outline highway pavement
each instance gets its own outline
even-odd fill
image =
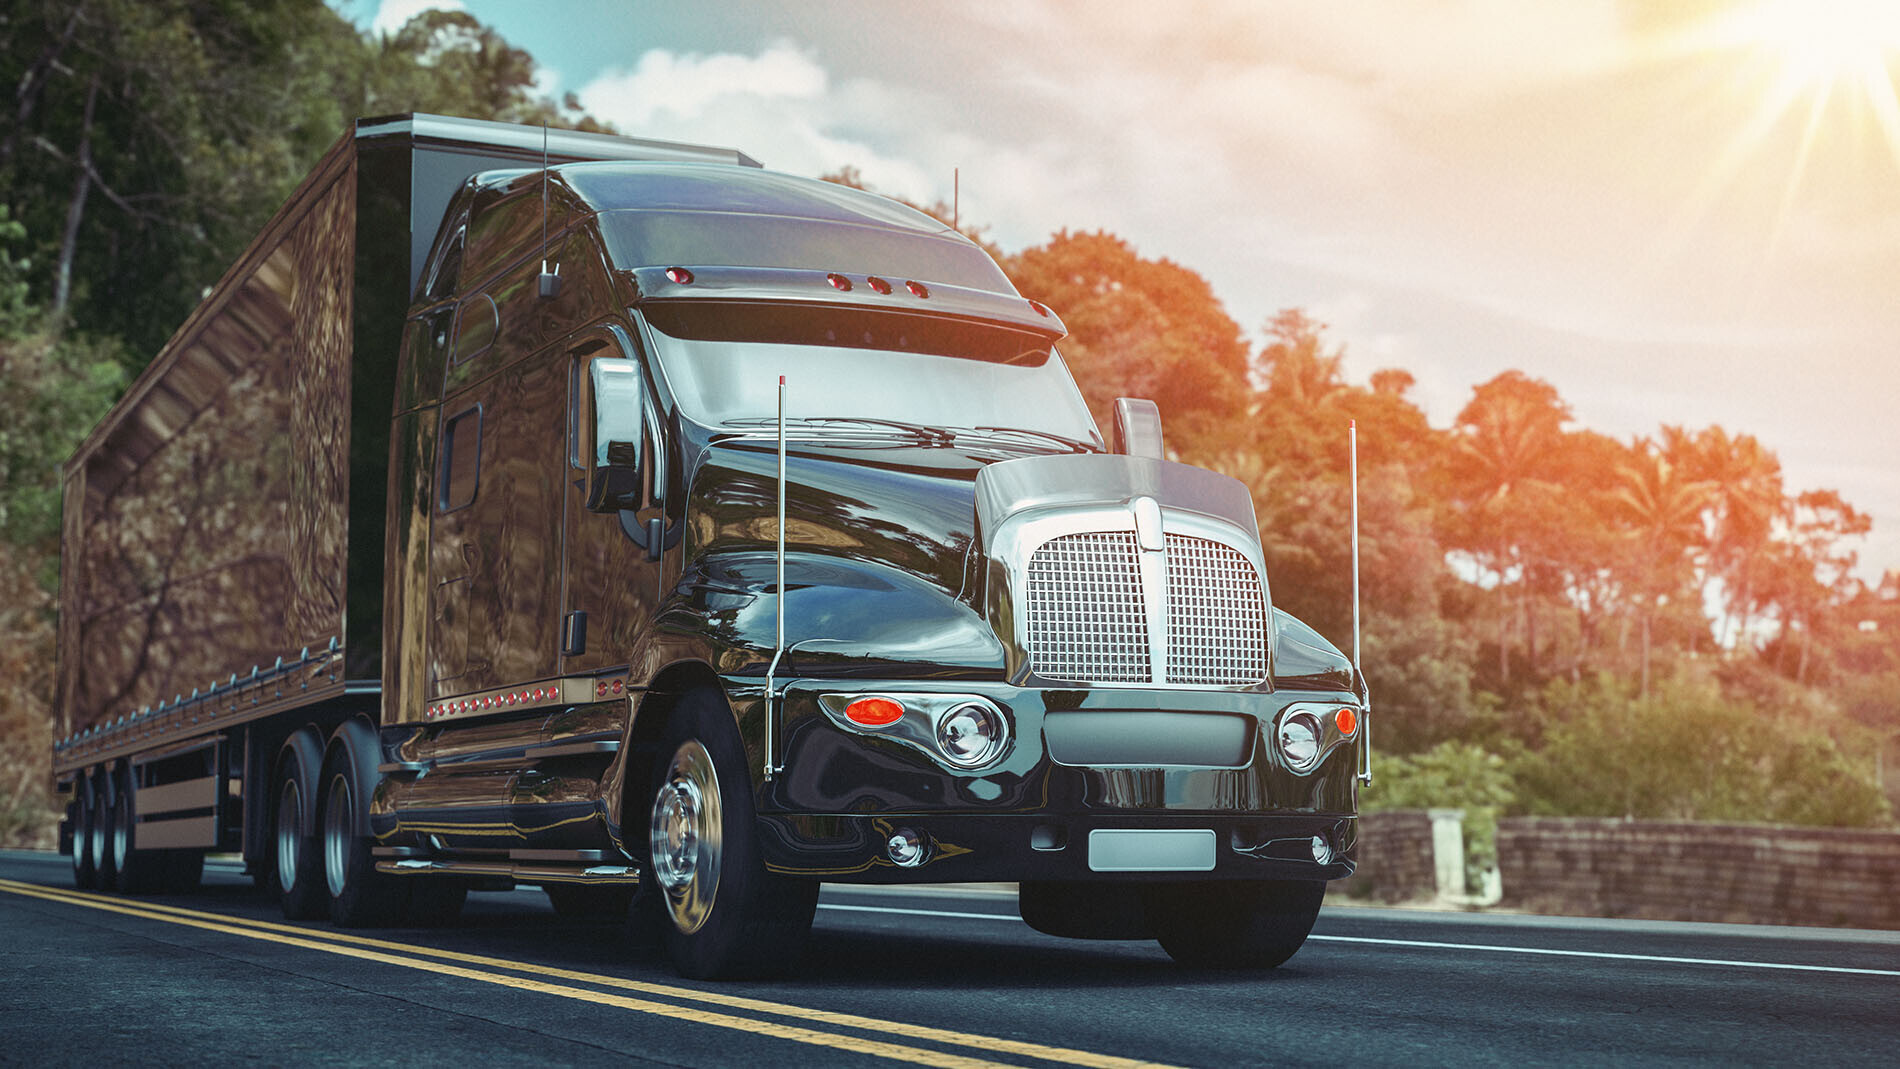
[[[0,1062],[39,1065],[534,1065],[638,1063],[677,1066],[1045,1066],[1428,1065],[1893,1064],[1900,1059],[1900,934],[1327,907],[1306,947],[1277,971],[1243,974],[1182,970],[1153,943],[1083,942],[1043,937],[1017,920],[1013,893],[990,888],[825,888],[809,958],[793,979],[716,985],[679,980],[657,953],[629,947],[617,924],[557,918],[538,890],[476,894],[455,927],[342,932],[325,924],[290,924],[232,863],[212,862],[200,893],[129,898],[72,891],[67,859],[37,852],[0,852]]]

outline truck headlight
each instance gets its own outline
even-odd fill
[[[1318,721],[1309,713],[1301,712],[1287,717],[1281,722],[1278,734],[1279,749],[1288,767],[1297,772],[1307,772],[1317,764],[1321,751],[1321,730]]]
[[[1000,713],[985,705],[967,702],[949,710],[939,721],[937,736],[938,747],[943,756],[960,767],[973,768],[988,763],[1000,753],[1006,740],[1006,729]]]

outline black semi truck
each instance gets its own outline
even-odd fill
[[[1298,950],[1331,881],[1354,872],[1357,790],[1369,758],[1366,688],[1351,659],[1271,603],[1250,494],[1231,478],[1164,459],[1158,412],[1125,399],[1105,441],[1055,348],[1065,331],[1055,312],[1021,295],[982,249],[932,218],[867,192],[766,171],[741,152],[414,114],[363,120],[342,137],[65,466],[56,778],[69,800],[61,837],[79,887],[127,892],[196,884],[207,852],[237,852],[289,915],[355,926],[450,920],[471,889],[540,885],[563,913],[625,913],[694,978],[786,969],[804,945],[821,882],[1013,882],[1035,928],[1081,938],[1153,938],[1188,964],[1272,967]]]

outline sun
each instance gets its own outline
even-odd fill
[[[1890,98],[1894,95],[1888,61],[1900,48],[1900,4],[1892,0],[1764,0],[1731,13],[1727,18],[1730,33],[1738,44],[1752,45],[1781,57],[1782,79],[1790,89],[1837,89],[1843,84],[1860,86]]]
[[[1900,65],[1900,0],[1753,0],[1733,7],[1703,24],[1696,43],[1707,52],[1741,52],[1768,62],[1771,71],[1743,140],[1759,140],[1790,115],[1805,110],[1804,152],[1831,111],[1837,110],[1874,121],[1896,166],[1900,166],[1900,99],[1896,99],[1895,72]]]
[[[1886,203],[1900,187],[1900,99],[1896,98],[1895,73],[1900,70],[1900,0],[1718,0],[1713,12],[1681,24],[1651,43],[1644,58],[1669,63],[1692,61],[1701,69],[1727,72],[1715,85],[1723,97],[1742,106],[1739,122],[1708,161],[1670,231],[1681,242],[1733,195],[1771,170],[1786,169],[1765,215],[1764,263],[1787,235],[1803,203],[1823,189],[1834,195],[1871,195]]]

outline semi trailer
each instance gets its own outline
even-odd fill
[[[1369,768],[1369,697],[1354,660],[1272,603],[1250,492],[1228,477],[1167,459],[1155,406],[1123,398],[1104,436],[1060,357],[1057,312],[1021,295],[983,249],[931,217],[864,191],[772,172],[737,151],[416,114],[361,120],[340,138],[65,466],[55,778],[67,801],[60,837],[79,887],[128,893],[196,885],[207,853],[237,853],[290,917],[357,926],[452,921],[470,890],[539,885],[563,914],[623,914],[689,977],[743,976],[791,968],[805,943],[821,883],[1017,883],[1022,917],[1040,931],[1082,938],[1152,939],[1189,965],[1273,967],[1299,949],[1331,881],[1355,871],[1357,791]]]

